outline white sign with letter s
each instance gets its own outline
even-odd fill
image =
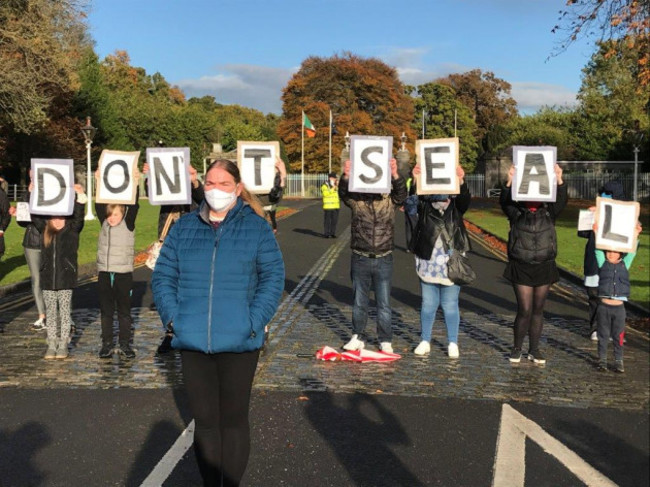
[[[353,192],[387,194],[391,193],[391,176],[390,161],[392,157],[393,136],[365,136],[351,135],[350,154],[351,165],[349,190]]]

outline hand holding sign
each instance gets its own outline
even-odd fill
[[[241,174],[242,181],[247,189],[252,193],[259,194],[268,194],[274,186],[276,167],[280,152],[279,147],[279,142],[275,141],[267,142],[237,141],[237,161]]]
[[[458,194],[460,190],[460,183],[456,169],[459,165],[459,138],[445,138],[443,139],[416,140],[416,165],[421,169],[418,171],[417,188],[417,194]]]
[[[350,152],[351,157],[350,180],[350,192],[356,192],[382,194],[388,194],[391,190],[391,183],[390,176],[396,174],[397,163],[391,164],[393,137],[364,136],[352,135],[351,139]]]
[[[638,219],[640,210],[640,206],[638,202],[627,202],[598,197],[596,201],[596,213],[594,226],[594,230],[596,237],[596,248],[604,250],[608,250],[620,252],[635,252],[638,234],[640,233],[640,225]]]
[[[149,200],[152,205],[187,205],[191,203],[190,161],[190,148],[147,148],[146,152],[149,192],[148,191]]]
[[[512,179],[512,200],[518,201],[556,202],[557,185],[562,183],[561,177],[562,171],[556,163],[557,148],[552,146],[513,146],[513,164],[515,169]]]
[[[73,189],[73,161],[69,159],[31,159],[31,172],[34,176],[33,183],[33,190],[30,195],[30,212],[37,215],[66,216],[72,214],[75,196]]]

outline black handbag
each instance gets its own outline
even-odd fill
[[[447,231],[446,227],[443,222],[442,233],[447,240],[450,253],[447,265],[447,275],[449,280],[458,285],[464,285],[471,284],[476,279],[476,275],[470,264],[467,256],[460,252],[453,249],[453,242]]]
[[[271,190],[268,196],[268,199],[271,204],[275,204],[279,203],[282,198],[283,194],[283,188],[280,186],[274,186]]]

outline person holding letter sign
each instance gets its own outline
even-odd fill
[[[430,351],[431,332],[438,307],[442,308],[447,331],[448,345],[448,357],[459,358],[458,335],[460,318],[459,305],[460,286],[451,281],[448,276],[447,269],[450,252],[467,253],[471,248],[462,217],[469,207],[471,198],[468,186],[464,181],[464,171],[460,165],[456,168],[461,192],[457,195],[422,195],[418,197],[418,219],[409,249],[415,254],[416,271],[420,280],[422,298],[421,315],[421,341],[414,351],[415,355],[428,355]],[[413,169],[414,176],[419,177],[421,170],[419,165]]]
[[[506,185],[500,196],[500,204],[510,223],[510,230],[508,240],[508,261],[503,276],[512,283],[517,302],[517,313],[514,324],[514,344],[509,358],[510,362],[517,363],[521,361],[523,342],[529,336],[529,349],[528,358],[537,364],[544,364],[546,360],[538,349],[543,327],[543,309],[551,285],[560,279],[555,260],[557,253],[557,239],[554,221],[567,204],[567,189],[562,180],[562,170],[557,163],[554,167],[557,184],[556,202],[552,203],[531,201],[517,202],[512,199],[512,183],[515,170],[514,165],[510,168]]]
[[[595,256],[599,268],[598,293],[600,300],[597,310],[597,329],[599,364],[598,370],[603,371],[608,371],[607,356],[607,350],[610,336],[613,340],[613,351],[615,362],[614,371],[624,373],[623,351],[626,315],[624,302],[628,300],[630,293],[630,286],[629,269],[636,254],[632,252],[624,254],[620,252],[596,249]],[[642,230],[641,224],[638,222],[635,230],[638,237]],[[594,223],[594,232],[599,227]]]
[[[79,184],[75,184],[76,199],[72,216],[55,216],[43,217],[32,214],[32,220],[35,226],[42,235],[40,281],[46,308],[47,343],[48,347],[44,359],[64,359],[68,357],[68,344],[70,340],[70,332],[72,324],[71,313],[72,292],[77,283],[77,258],[79,242],[79,235],[84,225],[84,211],[87,198]]]
[[[135,353],[131,347],[132,336],[131,295],[133,280],[135,233],[135,223],[139,208],[138,197],[140,192],[136,190],[136,200],[134,205],[109,204],[95,203],[95,211],[101,225],[98,240],[97,264],[98,276],[98,285],[101,315],[101,334],[102,344],[99,354],[99,358],[111,358],[114,349],[113,318],[116,310],[119,324],[119,353],[130,359],[135,357]]]
[[[381,351],[392,353],[392,338],[390,297],[393,265],[394,229],[395,209],[403,204],[407,196],[405,179],[398,174],[396,161],[393,157],[390,161],[391,181],[391,194],[383,194],[348,192],[349,184],[351,161],[347,160],[344,166],[344,173],[339,185],[339,197],[352,210],[351,235],[351,274],[354,298],[352,321],[353,335],[343,348],[347,350],[362,350],[365,346],[365,330],[368,318],[369,294],[373,285],[377,304],[377,330]]]
[[[252,385],[260,351],[265,337],[264,329],[276,312],[284,287],[284,263],[278,244],[258,200],[245,188],[237,165],[227,160],[217,160],[209,166],[205,179],[205,199],[200,208],[180,218],[170,231],[164,242],[152,276],[152,289],[156,305],[164,326],[173,330],[172,346],[181,351],[183,377],[188,396],[190,409],[195,419],[194,447],[204,485],[239,485],[248,461],[250,440],[248,412]]]

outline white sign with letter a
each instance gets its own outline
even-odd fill
[[[245,186],[251,193],[258,194],[268,194],[274,186],[275,175],[276,171],[275,166],[276,161],[280,154],[279,142],[275,141],[264,142],[246,141],[237,141],[237,162],[240,173]]]
[[[518,201],[556,202],[557,182],[555,169],[557,149],[553,146],[513,146],[513,161],[515,172],[512,182],[512,200]]]
[[[140,152],[125,152],[119,151],[103,150],[99,160],[96,200],[98,203],[131,205],[135,203],[137,187],[137,180],[139,173],[137,168],[137,164]]]
[[[596,213],[595,220],[597,224],[596,238],[595,242],[598,249],[614,251],[625,253],[636,252],[637,244],[636,228],[640,211],[640,204],[637,202],[630,202],[598,197],[596,200]]]
[[[417,183],[417,194],[459,194],[460,190],[459,180],[456,171],[459,161],[459,138],[451,138],[416,140],[416,160],[421,170]]]
[[[30,197],[30,212],[37,215],[66,216],[73,214],[75,197],[74,184],[73,159],[31,159],[31,165],[33,188]]]
[[[382,194],[389,194],[391,190],[391,176],[390,161],[392,157],[393,136],[365,136],[351,135],[350,154],[351,165],[349,191],[354,192]]]
[[[149,200],[152,205],[186,205],[191,203],[191,192],[189,171],[190,157],[190,148],[146,148],[146,159],[149,166],[148,183],[148,192]]]

